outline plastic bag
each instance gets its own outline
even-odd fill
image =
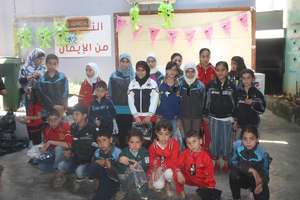
[[[129,167],[130,171],[130,172],[132,175],[133,176],[135,185],[137,189],[139,189],[143,187],[147,182],[147,177],[145,172],[141,165],[138,163],[134,166]]]

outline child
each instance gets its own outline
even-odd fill
[[[118,127],[115,119],[116,115],[116,111],[112,102],[108,97],[107,99],[107,94],[108,90],[107,85],[104,81],[99,81],[95,87],[95,98],[91,105],[89,113],[89,121],[94,124],[101,130],[106,130],[110,133],[118,134]]]
[[[156,120],[154,115],[158,104],[159,96],[157,85],[155,81],[150,78],[150,69],[148,65],[145,61],[138,61],[136,64],[136,75],[135,79],[130,82],[128,89],[128,103],[131,113],[133,116],[136,123],[140,123],[147,124],[151,123]]]
[[[177,122],[179,115],[181,99],[179,89],[179,84],[176,78],[177,74],[177,67],[175,63],[169,62],[168,61],[166,68],[166,76],[164,80],[160,85],[159,87],[160,103],[157,109],[157,115],[161,118],[169,120],[172,124],[173,130],[173,134],[172,134],[174,137],[174,134],[177,129]]]
[[[258,127],[260,122],[260,119],[259,114],[261,114],[265,111],[266,105],[265,98],[264,100],[264,95],[254,86],[253,81],[255,80],[255,76],[253,71],[249,69],[244,69],[241,73],[242,85],[238,88],[236,96],[237,100],[237,106],[235,114],[237,118],[237,120],[239,127],[243,129],[245,125],[251,124],[252,125],[256,127]]]
[[[240,191],[241,188],[249,189],[253,192],[255,200],[269,200],[269,190],[268,186],[269,178],[269,163],[270,158],[267,152],[259,145],[257,128],[253,126],[245,126],[241,133],[241,139],[235,143],[234,153],[231,159],[231,165],[232,165],[229,177],[230,177],[230,181],[229,181],[232,194],[234,200],[241,200]]]
[[[99,69],[97,64],[92,62],[87,64],[85,69],[86,73],[86,78],[81,85],[81,87],[79,93],[79,103],[80,103],[88,108],[91,104],[93,100],[93,96],[96,84],[101,80],[99,76]]]
[[[197,79],[197,71],[196,67],[194,63],[187,63],[189,64],[185,64],[184,73],[184,78],[180,83],[180,94],[182,99],[181,106],[181,117],[183,124],[184,133],[186,133],[192,130],[199,132],[200,130],[200,123],[202,119],[205,97],[205,87],[202,82]]]
[[[67,106],[68,94],[68,81],[64,74],[62,72],[58,72],[57,69],[59,64],[59,60],[57,56],[53,54],[49,54],[46,58],[46,63],[47,71],[44,76],[42,76],[39,82],[39,91],[43,108],[44,113],[43,114],[47,116],[47,113],[53,109],[59,110],[62,113]]]
[[[228,170],[228,159],[231,153],[233,136],[232,137],[234,119],[233,118],[233,112],[235,108],[235,86],[228,79],[228,65],[225,61],[221,61],[216,64],[216,71],[217,79],[211,82],[208,87],[207,94],[207,99],[206,108],[208,113],[209,119],[209,125],[212,138],[211,151],[213,158],[215,161],[215,171],[218,171],[220,167],[219,158],[223,157],[224,164],[223,165],[222,170],[225,174]]]
[[[231,58],[231,69],[228,76],[230,81],[234,83],[236,87],[239,86],[240,86],[240,82],[241,74],[240,74],[242,70],[246,69],[246,64],[245,66],[244,59],[242,57],[238,56],[235,56]]]
[[[108,88],[109,92],[109,96],[111,97],[116,109],[117,114],[116,119],[120,133],[118,135],[120,147],[125,147],[127,144],[127,140],[126,138],[130,129],[131,129],[132,125],[133,118],[130,111],[128,104],[128,87],[130,83],[134,78],[134,71],[131,62],[130,54],[129,56],[127,53],[122,53],[119,58],[119,64],[116,68],[116,72],[113,72],[109,80],[109,86]]]
[[[95,140],[96,136],[96,127],[88,122],[87,118],[88,110],[84,105],[78,104],[73,107],[73,116],[74,122],[71,127],[71,133],[74,140],[71,148],[65,149],[64,155],[64,159],[58,165],[58,172],[54,183],[54,187],[61,187],[65,181],[65,177],[64,174],[70,172],[75,172],[77,181],[79,181],[88,176],[88,167],[92,159],[94,151],[92,144]]]
[[[180,184],[182,184],[180,189],[185,197],[184,190],[184,185],[188,185],[195,186],[199,188],[205,188],[209,191],[213,192],[216,184],[215,180],[214,175],[213,163],[209,155],[206,151],[203,151],[201,147],[202,143],[202,134],[195,131],[189,131],[186,135],[186,143],[188,148],[184,150],[181,154],[177,163],[178,163],[176,171],[177,179]],[[202,195],[201,198],[206,199]]]
[[[109,200],[116,194],[119,189],[119,182],[116,170],[116,166],[121,150],[114,146],[113,147],[112,135],[106,131],[101,131],[97,137],[96,141],[98,145],[98,149],[96,149],[94,156],[96,161],[90,165],[89,172],[89,178],[95,178],[99,180],[99,185],[93,200],[99,200],[97,199],[105,200]]]
[[[41,155],[37,162],[40,169],[46,171],[53,171],[57,169],[58,163],[62,161],[63,159],[64,153],[64,149],[66,148],[70,148],[71,145],[73,141],[73,139],[70,133],[70,128],[68,124],[68,123],[62,121],[62,120],[61,116],[59,112],[55,110],[51,110],[53,111],[49,112],[48,119],[48,125],[45,127],[44,132],[44,143],[41,149],[42,154]]]
[[[176,165],[179,154],[179,145],[176,140],[171,138],[172,126],[169,121],[165,120],[161,120],[155,125],[155,130],[156,138],[150,146],[149,149],[149,165],[147,173],[149,177],[149,187],[159,190],[163,189],[165,187],[165,183],[167,180],[167,190],[168,196],[171,196],[172,194],[170,190],[170,184],[175,180],[176,188],[176,192],[181,192],[178,187],[178,183],[176,178],[176,174],[175,172],[177,164]]]
[[[147,58],[146,59],[147,62],[150,68],[150,78],[154,80],[157,84],[158,85],[160,85],[164,78],[163,74],[157,69],[157,62],[156,58],[154,54],[149,54]]]
[[[36,90],[32,90],[31,93],[32,94],[28,96],[28,104],[26,117],[27,125],[27,129],[30,142],[33,145],[37,145],[41,143],[42,137],[42,126],[43,122],[42,120],[42,116],[41,111],[42,113],[42,107],[40,103],[38,97],[37,92]]]
[[[147,149],[143,148],[142,146],[144,139],[142,134],[138,129],[132,128],[128,136],[128,147],[125,147],[122,151],[120,155],[119,162],[119,176],[121,183],[121,185],[125,193],[127,193],[131,191],[136,191],[140,192],[144,191],[147,180],[145,173],[146,173],[148,165],[149,165],[149,157]],[[137,178],[137,180],[131,181],[132,176],[128,176],[128,174],[124,174],[130,169],[134,171],[141,170],[141,172],[137,172],[135,173],[140,173],[142,172],[144,176],[135,177]],[[139,168],[142,167],[144,171],[144,172]],[[132,188],[133,185],[136,188]],[[131,184],[133,181],[134,185]],[[132,190],[135,189],[137,190]]]
[[[197,67],[198,73],[198,79],[202,82],[203,82],[206,87],[207,87],[210,81],[215,79],[216,73],[214,67],[210,62],[211,52],[208,48],[202,48],[199,52],[199,58],[200,62]]]
[[[177,78],[180,79],[182,78],[183,74],[183,70],[180,68],[182,64],[183,58],[181,54],[179,53],[173,53],[171,56],[170,61],[174,63],[176,63],[177,69]]]

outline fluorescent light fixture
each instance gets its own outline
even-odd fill
[[[260,143],[267,143],[280,144],[288,144],[288,142],[286,141],[282,141],[268,140],[259,140]]]
[[[271,39],[280,38],[284,38],[284,29],[274,29],[270,30],[260,30],[256,31],[256,39]]]

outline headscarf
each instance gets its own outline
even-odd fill
[[[195,63],[189,62],[191,63],[186,63],[184,66],[184,78],[187,83],[189,86],[194,83],[197,79],[198,77],[198,73]],[[186,71],[189,69],[193,69],[195,72],[195,74],[193,78],[192,79],[188,79],[186,75]]]
[[[92,85],[96,83],[100,76],[99,68],[97,64],[93,62],[88,63],[86,66],[90,66],[94,72],[94,76],[91,78],[90,78],[85,74],[86,75],[86,79],[90,85]]]
[[[154,53],[150,53],[147,57],[146,60],[148,63],[148,59],[152,59],[156,61],[157,63],[157,61],[156,57]],[[156,65],[155,68],[150,68],[150,74],[155,74],[158,70]]]
[[[120,54],[119,58],[119,62],[121,62],[121,60],[126,59],[129,61],[129,65],[127,69],[121,69],[119,66],[116,71],[119,72],[117,73],[123,77],[130,77],[130,80],[133,80],[135,75],[134,72],[131,61],[131,59],[130,55],[126,53],[121,53],[123,54]]]
[[[146,75],[141,79],[137,76],[135,78],[137,82],[138,82],[140,86],[144,85],[149,78],[150,76],[150,68],[147,63],[148,62],[142,61],[138,61],[136,64],[136,70],[141,67],[146,71]]]

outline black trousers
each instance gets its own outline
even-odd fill
[[[229,176],[229,181],[233,199],[239,199],[241,198],[240,193],[241,188],[245,189],[249,189],[253,192],[255,200],[269,200],[269,189],[268,184],[266,179],[262,177],[263,181],[263,190],[261,193],[257,194],[254,193],[254,192],[256,185],[254,177],[251,175],[243,172],[237,168],[236,167],[232,167]]]
[[[41,126],[37,126],[33,127],[27,126],[27,130],[29,139],[30,140],[32,141],[33,145],[37,145],[41,143],[42,139],[42,130]]]
[[[132,123],[133,119],[132,115],[128,115],[122,114],[123,115],[118,115],[117,114],[116,119],[118,126],[119,132],[118,136],[119,142],[119,147],[122,148],[126,147],[128,142],[127,143],[127,138],[129,131],[132,127]]]

